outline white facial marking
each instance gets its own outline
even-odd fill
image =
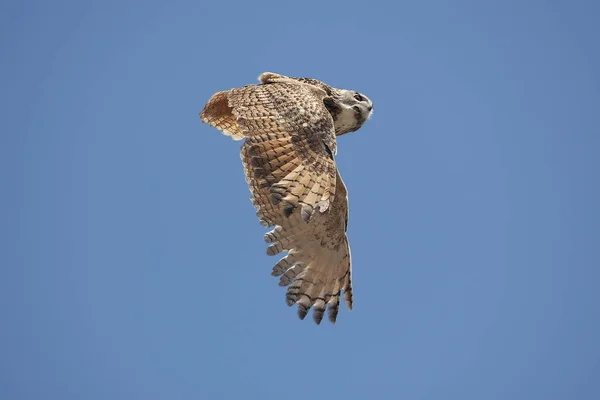
[[[346,131],[354,128],[356,124],[356,119],[354,110],[351,108],[346,108],[344,107],[341,112],[337,117],[336,123],[335,123],[337,130]]]

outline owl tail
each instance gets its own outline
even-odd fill
[[[228,104],[228,91],[223,91],[214,94],[209,100],[202,111],[200,117],[202,121],[222,131],[224,135],[230,136],[235,140],[240,140],[244,138],[242,131],[236,121],[236,117],[232,114],[232,109]]]

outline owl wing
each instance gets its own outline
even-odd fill
[[[335,195],[336,166],[333,157],[336,151],[336,142],[333,120],[323,103],[326,93],[320,88],[289,79],[281,81],[273,81],[260,85],[251,85],[215,94],[209,101],[201,114],[201,119],[236,139],[246,138],[245,145],[250,157],[254,179],[258,180],[261,186],[268,187],[269,198],[276,205],[281,203],[285,215],[291,215],[298,206],[303,217],[308,222],[316,211],[325,212]]]
[[[346,304],[351,311],[352,306],[351,257],[346,231],[348,216],[348,208],[346,188],[337,170],[335,196],[329,208],[324,213],[316,213],[307,223],[301,213],[296,212],[288,215],[282,206],[270,201],[268,188],[255,178],[251,146],[246,142],[242,148],[241,155],[248,183],[251,191],[251,199],[257,211],[257,215],[265,225],[276,227],[265,235],[264,240],[271,245],[267,248],[267,254],[272,256],[285,251],[289,252],[276,263],[272,271],[272,276],[280,276],[279,286],[288,286],[286,300],[289,307],[298,303],[298,315],[303,320],[310,308],[314,308],[314,321],[320,323],[327,307],[330,322],[335,323],[338,314],[341,290],[343,290]]]
[[[328,306],[330,320],[334,323],[338,313],[340,294],[343,289],[346,303],[351,310],[352,302],[350,252],[345,231],[347,220],[347,200],[346,189],[339,175],[333,158],[336,148],[333,120],[323,103],[326,93],[321,89],[299,81],[260,79],[267,84],[249,86],[215,94],[201,114],[203,120],[235,138],[246,137],[241,154],[252,200],[262,224],[276,227],[264,237],[270,244],[267,253],[272,256],[285,250],[289,253],[274,266],[273,275],[280,276],[280,285],[289,286],[286,297],[288,305],[298,304],[299,317],[303,319],[310,308],[314,307],[314,319],[319,324]]]

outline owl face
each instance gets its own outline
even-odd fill
[[[328,107],[334,120],[336,135],[340,135],[358,130],[367,119],[369,119],[373,111],[373,105],[370,99],[366,96],[356,91],[339,89],[333,100],[335,107]]]

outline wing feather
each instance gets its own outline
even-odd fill
[[[330,322],[335,323],[338,314],[340,298],[342,291],[348,308],[352,309],[351,257],[346,230],[348,208],[346,187],[336,171],[336,186],[334,200],[324,213],[317,213],[306,223],[302,213],[295,212],[287,217],[282,203],[275,205],[267,200],[270,194],[267,187],[261,187],[259,181],[253,177],[250,161],[243,145],[242,158],[249,181],[253,201],[259,212],[259,217],[270,225],[275,225],[274,229],[265,234],[265,241],[272,244],[266,254],[273,255],[286,251],[287,255],[278,261],[273,268],[272,275],[280,277],[280,286],[288,286],[286,297],[288,305],[298,304],[298,314],[301,319],[305,318],[310,308],[314,308],[313,316],[316,323],[320,323],[327,309]]]
[[[252,169],[256,178],[260,179],[260,185],[270,186],[270,200],[276,205],[283,201],[285,213],[291,215],[298,206],[306,205],[304,214],[307,222],[317,209],[324,213],[335,194],[335,163],[328,148],[335,145],[335,132],[332,118],[322,102],[326,92],[297,81],[284,81],[259,85],[253,85],[230,90],[228,97],[232,113],[246,138]]]

